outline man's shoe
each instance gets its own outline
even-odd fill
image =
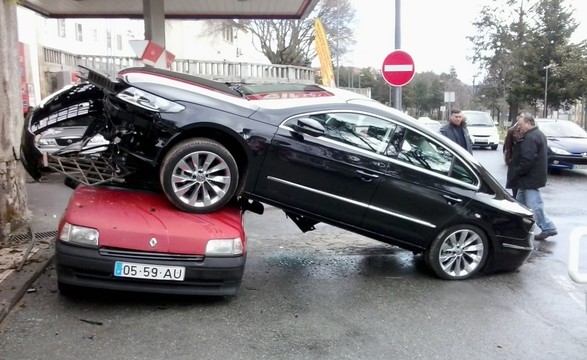
[[[535,236],[535,240],[542,241],[549,237],[557,235],[557,230],[545,230],[547,231],[543,231],[539,234]]]

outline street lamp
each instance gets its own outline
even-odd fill
[[[548,65],[544,67],[545,71],[545,80],[544,99],[544,104],[543,117],[546,118],[548,114],[547,110],[548,90],[548,78],[549,68],[553,65],[551,64]]]

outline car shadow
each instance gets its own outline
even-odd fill
[[[66,295],[60,294],[61,299],[65,303],[81,306],[93,305],[98,303],[102,306],[117,308],[117,307],[142,306],[164,310],[168,308],[189,307],[193,306],[204,307],[224,306],[230,303],[237,296],[205,296],[149,293],[124,291],[119,291],[78,287],[69,291]]]

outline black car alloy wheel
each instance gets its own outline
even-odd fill
[[[425,253],[426,261],[437,276],[444,279],[451,280],[461,280],[469,278],[479,272],[485,263],[488,255],[489,249],[487,237],[483,231],[476,226],[468,225],[457,225],[443,231],[435,238],[430,247]]]
[[[238,185],[239,175],[236,161],[226,148],[217,142],[202,138],[184,140],[174,146],[166,155],[162,163],[160,173],[160,180],[164,193],[174,206],[186,212],[199,213],[208,213],[218,210],[228,203],[234,196]]]

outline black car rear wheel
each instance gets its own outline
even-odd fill
[[[166,155],[162,163],[160,173],[160,182],[165,194],[172,204],[183,211],[195,213],[207,213],[215,211],[221,208],[229,202],[235,194],[238,186],[239,176],[237,165],[235,159],[226,148],[217,142],[207,139],[191,139],[181,142],[172,148]]]
[[[489,247],[487,237],[483,231],[476,226],[468,225],[461,225],[459,226],[454,226],[443,231],[437,236],[425,254],[427,263],[438,277],[449,280],[461,280],[469,278],[473,276],[479,272],[485,263],[489,252]]]

